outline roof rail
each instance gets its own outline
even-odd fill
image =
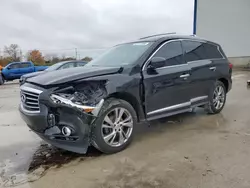
[[[165,35],[176,34],[176,32],[172,32],[168,33],[165,33],[153,35],[148,36],[140,38],[140,39],[144,39],[152,37],[160,36]]]

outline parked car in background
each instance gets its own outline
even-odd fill
[[[27,79],[30,78],[43,74],[47,73],[48,72],[59,70],[71,68],[77,67],[81,67],[86,65],[87,63],[88,62],[73,60],[69,61],[65,61],[59,62],[51,66],[44,71],[40,72],[37,72],[26,74],[22,76],[21,77],[19,81],[21,86],[23,84],[24,84]]]
[[[89,63],[83,68],[56,71],[29,79],[21,88],[21,103],[19,108],[22,118],[30,128],[43,139],[54,146],[78,153],[86,153],[88,147],[92,145],[104,153],[113,153],[118,152],[126,148],[132,140],[137,124],[141,122],[153,120],[189,111],[196,107],[204,107],[209,114],[217,114],[222,110],[226,102],[226,97],[232,86],[232,65],[228,60],[220,45],[195,36],[187,36],[167,34],[145,37],[135,41],[115,46],[105,53]]]
[[[3,81],[2,83],[3,85],[4,81],[12,81],[16,79],[20,79],[21,76],[26,74],[36,72],[43,71],[49,67],[47,66],[33,66],[35,65],[31,62],[29,61],[27,62],[14,62],[9,64],[5,67],[3,68],[1,72],[1,76]]]

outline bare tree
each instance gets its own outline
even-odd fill
[[[21,51],[18,45],[16,44],[12,44],[9,46],[5,46],[4,49],[4,53],[6,53],[9,58],[10,56],[11,60],[12,61],[20,61],[21,59]]]
[[[82,59],[81,60],[83,61],[90,62],[93,58],[87,56]]]

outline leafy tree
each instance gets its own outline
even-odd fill
[[[41,52],[38,50],[32,50],[28,55],[28,60],[33,62],[34,64],[39,65],[44,65],[45,63],[44,57],[43,57]]]
[[[10,57],[0,57],[0,64],[3,68],[4,67],[9,63],[12,62],[12,58]]]

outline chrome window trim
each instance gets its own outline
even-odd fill
[[[197,42],[204,43],[208,43],[206,44],[212,45],[216,47],[217,47],[217,49],[221,55],[222,57],[223,58],[218,58],[206,59],[202,59],[205,60],[216,60],[225,59],[224,55],[221,53],[219,45],[213,44],[208,41],[201,41],[203,40],[199,41],[201,40],[189,39],[181,39],[181,41],[186,41],[184,40],[189,41]],[[201,60],[197,60],[195,61],[199,61]]]
[[[147,66],[154,55],[165,45],[171,42],[178,41],[190,41],[204,43],[209,43],[209,44],[217,47],[217,49],[221,55],[223,57],[221,58],[205,59],[202,60],[217,60],[226,59],[224,55],[221,53],[220,48],[218,45],[212,44],[208,42],[210,41],[206,41],[195,39],[171,39],[173,40],[169,40],[165,42],[160,46],[158,48],[148,59],[144,64],[142,70],[143,71],[145,71]],[[159,68],[155,69],[157,70],[165,68],[169,68],[181,66],[186,65],[186,64],[198,61],[202,61],[201,60],[198,60],[194,61],[190,61],[183,64],[170,66],[166,66]],[[186,52],[183,52],[183,56],[185,53]],[[183,51],[183,46],[182,49]]]

